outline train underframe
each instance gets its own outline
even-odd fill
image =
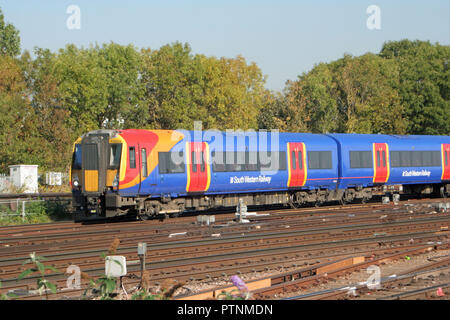
[[[376,195],[408,194],[420,197],[434,194],[444,198],[450,196],[450,184],[424,184],[422,185],[383,185],[363,188],[359,187],[333,190],[325,189],[303,190],[291,190],[280,192],[245,193],[233,194],[224,194],[212,195],[194,194],[188,197],[171,198],[170,196],[157,198],[141,197],[126,197],[113,193],[84,195],[80,192],[73,192],[74,217],[76,221],[82,221],[94,219],[100,219],[131,215],[145,219],[152,217],[164,217],[178,214],[188,211],[199,211],[237,206],[241,198],[247,206],[287,205],[294,208],[311,205],[319,206],[324,203],[337,201],[343,204],[357,201],[366,202]]]

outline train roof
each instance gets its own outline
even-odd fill
[[[267,133],[267,138],[279,133],[280,139],[286,142],[292,141],[319,142],[329,142],[333,139],[346,144],[356,144],[379,143],[399,144],[409,142],[416,144],[424,144],[431,143],[435,144],[442,143],[450,143],[450,136],[416,135],[397,135],[375,134],[338,133],[321,134],[317,133],[300,133],[269,131],[229,131],[207,130],[203,131],[183,130],[163,130],[141,129],[123,129],[119,130],[97,130],[89,133],[107,133],[112,134],[125,132],[138,134],[142,131],[165,132],[167,133],[174,132],[182,133],[184,137],[196,140],[201,139],[210,140],[207,138],[215,135],[223,135],[230,133],[235,136],[255,134],[258,138]]]
[[[391,146],[404,146],[409,144],[417,146],[424,146],[436,145],[444,143],[450,143],[450,136],[440,136],[418,135],[394,135],[372,134],[329,134],[329,136],[334,138],[341,143],[347,146],[358,145],[365,145],[373,143],[387,143]]]

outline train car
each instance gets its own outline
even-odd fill
[[[75,220],[84,220],[129,215],[145,218],[161,215],[178,214],[184,211],[236,206],[241,198],[247,205],[287,204],[294,207],[306,204],[318,204],[328,201],[348,202],[358,198],[365,200],[371,197],[375,188],[393,185],[419,185],[419,180],[413,178],[415,168],[407,179],[401,167],[397,167],[397,159],[406,156],[402,152],[414,150],[421,151],[420,157],[425,157],[424,165],[430,164],[430,174],[421,185],[437,188],[445,195],[449,193],[449,185],[442,182],[448,179],[446,160],[450,154],[448,137],[401,137],[378,135],[324,134],[253,132],[237,132],[129,129],[125,130],[98,130],[87,133],[75,141],[71,174]],[[440,157],[443,166],[437,167],[437,148],[441,148]],[[440,180],[435,177],[440,169],[442,173]],[[417,154],[410,154],[416,160]],[[419,190],[415,187],[410,190]]]
[[[340,152],[340,178],[339,187],[345,189],[343,201],[349,202],[356,198],[368,199],[374,186],[383,186],[383,190],[392,193],[401,193],[421,195],[436,193],[443,197],[450,193],[449,187],[450,173],[448,163],[450,159],[450,136],[429,136],[411,135],[407,136],[393,135],[348,134],[329,134],[337,141]]]

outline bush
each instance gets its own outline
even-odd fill
[[[1,207],[0,210],[0,226],[25,224],[48,223],[56,221],[71,220],[71,216],[69,212],[69,206],[67,203],[58,201],[45,201],[25,202],[25,215],[24,220],[21,215],[22,211],[22,204],[19,200],[19,205],[16,211],[14,211],[9,208]]]

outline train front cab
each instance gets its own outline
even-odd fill
[[[105,217],[105,194],[118,188],[120,169],[120,164],[123,151],[122,144],[122,140],[116,131],[108,130],[97,130],[84,135],[77,140],[73,147],[73,155],[71,171],[71,182],[73,198],[73,204],[75,220],[84,220],[101,217]]]

